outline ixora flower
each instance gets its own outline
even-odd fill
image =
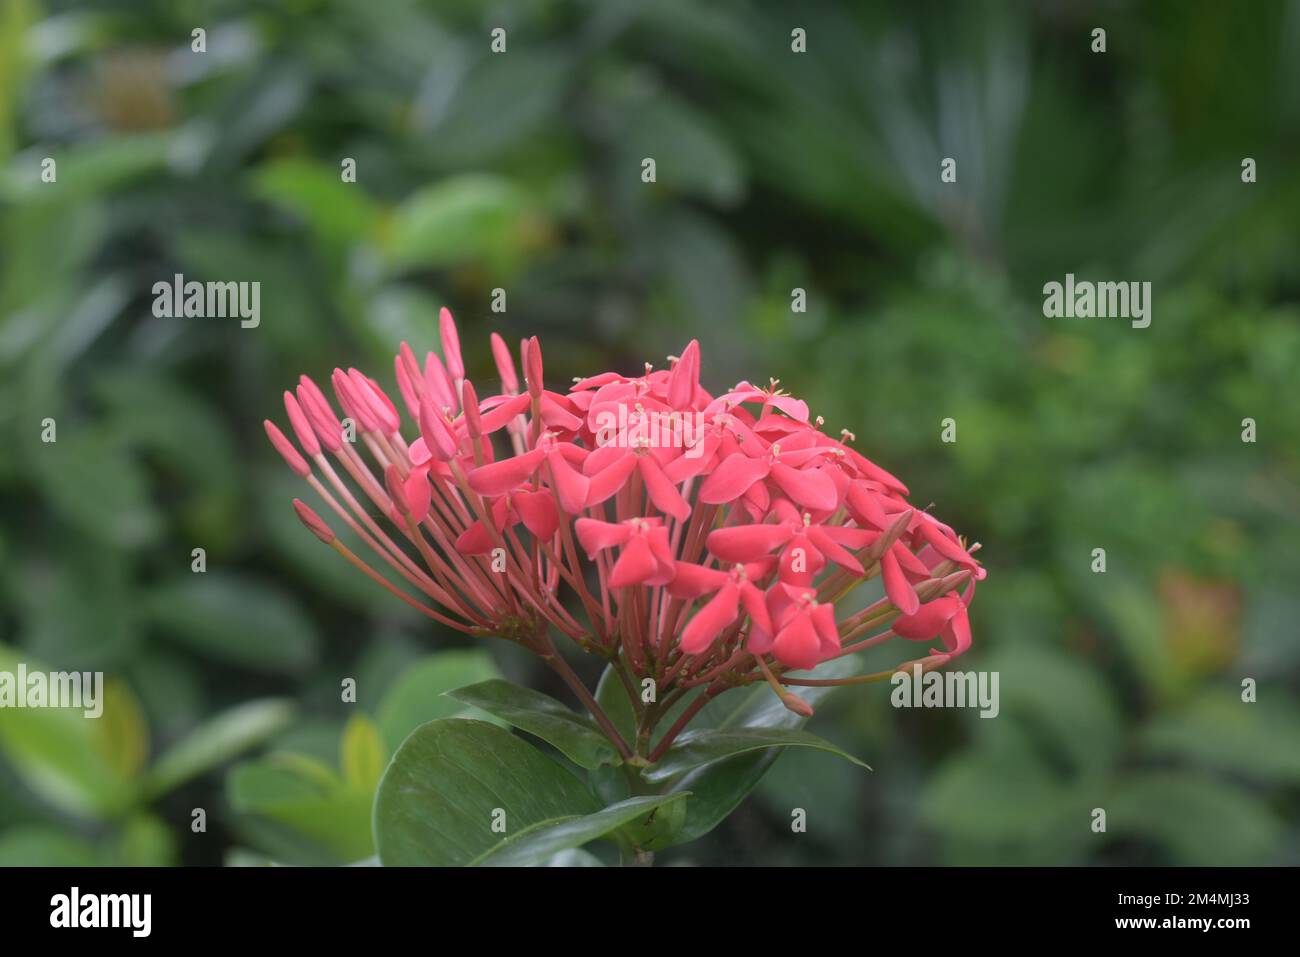
[[[348,546],[319,512],[296,498],[292,504],[306,527],[372,580],[430,618],[468,636],[496,636],[526,647],[557,672],[591,716],[582,716],[544,695],[496,680],[451,694],[549,742],[593,777],[593,793],[622,800],[584,815],[611,825],[562,847],[605,835],[637,854],[703,833],[739,801],[686,799],[724,759],[771,760],[777,748],[795,745],[838,750],[797,727],[827,687],[883,680],[918,663],[925,670],[941,667],[972,644],[967,611],[984,570],[953,529],[908,502],[905,484],[849,445],[853,434],[828,435],[803,402],[778,389],[742,383],[716,397],[700,386],[701,350],[694,340],[667,367],[630,377],[610,372],[579,380],[563,392],[545,388],[541,347],[535,337],[521,343],[522,386],[508,345],[494,333],[491,346],[501,381],[501,393],[482,397],[466,376],[455,323],[445,308],[440,315],[442,356],[429,351],[422,362],[405,342],[395,358],[395,378],[405,416],[376,380],[355,369],[333,371],[330,383],[342,419],[321,388],[305,375],[283,398],[291,438],[268,419],[265,429],[276,450],[370,555],[366,559]],[[769,688],[787,711],[750,700],[734,720],[692,726],[712,700],[747,684]],[[843,665],[891,639],[922,643],[922,652],[885,671],[846,676]],[[607,662],[607,678],[593,694],[560,652],[562,640]],[[522,821],[505,824],[472,846],[518,861],[522,844],[505,841],[520,826],[544,827],[521,810]],[[849,613],[837,610],[860,585],[879,576],[884,594]],[[406,863],[404,849],[384,837],[382,807],[375,811],[381,858]],[[418,743],[419,730],[398,750],[377,800]]]

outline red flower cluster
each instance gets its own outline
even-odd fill
[[[802,704],[773,677],[893,638],[942,642],[923,661],[932,668],[965,651],[971,641],[967,609],[983,570],[952,529],[907,502],[904,484],[846,444],[852,435],[828,436],[799,399],[744,382],[716,398],[700,386],[700,349],[694,340],[666,369],[631,377],[609,372],[578,381],[564,393],[545,389],[541,349],[535,337],[522,343],[523,391],[508,346],[494,333],[492,345],[503,391],[482,399],[466,378],[455,325],[446,309],[441,314],[442,358],[430,351],[422,363],[404,342],[394,364],[402,403],[420,434],[408,442],[398,408],[375,381],[357,370],[334,370],[331,384],[344,421],[307,376],[283,399],[296,446],[269,420],[265,429],[276,448],[340,519],[409,587],[437,604],[432,608],[396,586],[343,545],[315,512],[295,499],[304,524],[374,579],[435,620],[467,633],[501,635],[551,654],[551,627],[594,653],[623,658],[634,674],[684,686],[768,679],[792,708]],[[837,617],[834,602],[879,573],[885,596],[855,614]],[[583,611],[567,608],[560,591],[573,592]],[[888,624],[885,633],[853,643],[868,630]]]

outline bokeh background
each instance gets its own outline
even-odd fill
[[[0,864],[344,863],[369,857],[370,752],[451,706],[437,692],[496,671],[564,696],[525,658],[440,632],[355,574],[297,524],[288,501],[301,490],[265,442],[260,424],[297,376],[355,364],[389,385],[398,341],[434,348],[439,305],[457,314],[472,376],[494,379],[486,337],[541,335],[552,380],[609,368],[632,372],[700,338],[709,388],[776,376],[983,548],[989,575],[974,606],[975,646],[961,666],[1001,672],[1001,715],[893,710],[883,685],[838,690],[811,726],[873,764],[870,775],[821,755],[787,754],[741,810],[704,841],[660,855],[665,862],[748,864],[1300,863],[1300,307],[1300,3],[780,3],[383,1],[73,3],[0,0],[0,663],[108,672],[110,705],[99,723],[52,712],[0,712]],[[1154,283],[1154,322],[1044,319],[1041,287],[1064,276]],[[179,272],[189,279],[262,282],[262,322],[153,318],[151,284]],[[808,833],[790,834],[790,808],[808,811]],[[940,183],[942,158],[957,158],[958,183]],[[507,29],[507,53],[489,52],[491,28]],[[640,182],[641,158],[656,158],[657,184]],[[356,678],[357,704],[340,702],[342,678]],[[342,158],[356,159],[358,183],[341,184]],[[57,159],[57,184],[38,179],[44,157]],[[1093,807],[1108,810],[1107,833],[1090,831]],[[1258,183],[1242,184],[1242,158],[1257,160]],[[790,52],[793,28],[807,30],[807,54]],[[1242,679],[1258,681],[1258,702],[1240,702]],[[207,53],[190,51],[193,28],[207,29]],[[1108,30],[1105,54],[1089,50],[1096,26]],[[807,290],[807,312],[791,311],[792,288]],[[489,309],[495,287],[507,289],[507,312]],[[957,421],[957,442],[939,441],[945,417]],[[1107,549],[1107,572],[1090,571],[1096,547]],[[57,422],[57,442],[40,441],[45,418]]]

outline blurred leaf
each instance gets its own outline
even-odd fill
[[[48,184],[42,181],[39,160],[34,157],[31,166],[23,169],[9,168],[0,175],[0,200],[11,202],[48,202],[62,204],[84,202],[118,187],[126,182],[164,168],[172,140],[168,133],[141,133],[58,149],[50,148],[48,155],[57,162],[57,182]]]
[[[227,792],[232,807],[241,814],[255,815],[273,822],[328,852],[335,863],[346,863],[368,857],[374,851],[370,822],[373,792],[343,785],[342,780],[311,774],[306,765],[278,756],[238,765],[227,778]]]
[[[591,769],[603,764],[618,765],[622,763],[617,751],[592,720],[576,714],[554,698],[500,679],[491,680],[448,691],[448,696],[464,704],[476,707],[548,742],[581,767]]]
[[[1246,791],[1193,773],[1152,772],[1134,775],[1118,782],[1109,798],[1099,804],[1107,810],[1107,834],[1135,839],[1164,848],[1170,857],[1170,863],[1187,866],[1243,866],[1275,860],[1283,825],[1267,806]]]
[[[1242,703],[1239,694],[1208,692],[1184,708],[1157,718],[1141,731],[1143,749],[1151,754],[1177,757],[1194,766],[1211,766],[1262,781],[1294,785],[1300,782],[1300,715],[1290,702],[1268,698],[1252,703]]]
[[[121,832],[116,850],[116,859],[123,867],[168,867],[177,865],[177,850],[175,838],[163,820],[152,814],[141,813],[130,818],[125,824]]]
[[[20,100],[20,94],[28,65],[28,58],[26,49],[28,30],[36,19],[36,3],[32,0],[11,0],[0,7],[0,163],[8,160],[14,148],[14,121]]]
[[[1023,855],[1034,846],[1058,848],[1071,845],[1071,831],[1063,822],[1069,820],[1071,808],[1079,830],[1072,832],[1086,837],[1089,810],[1087,792],[1101,793],[1096,777],[1071,788],[1038,755],[1023,722],[1011,716],[1001,716],[992,722],[1000,725],[996,738],[990,735],[983,746],[956,754],[943,764],[933,776],[920,802],[920,816],[930,827],[952,840],[972,841],[988,849],[989,856],[961,863],[994,863],[1010,846]],[[1037,859],[1016,858],[1020,863],[1058,861],[1050,852]]]
[[[140,464],[123,445],[101,431],[93,431],[85,427],[68,429],[65,425],[59,432],[57,441],[45,445],[34,461],[37,477],[51,507],[66,521],[95,540],[108,546],[135,547],[155,539],[161,528],[160,516],[149,501],[149,486]],[[94,495],[88,494],[87,482],[94,476]]]
[[[60,829],[41,827],[10,828],[0,834],[0,867],[8,868],[21,867],[60,867],[75,868],[94,867],[102,863],[93,845]]]
[[[390,265],[400,269],[414,266],[437,268],[460,264],[481,262],[507,273],[517,267],[526,248],[535,240],[538,227],[527,194],[508,180],[484,174],[466,174],[444,180],[410,196],[395,211],[386,233],[384,244]]]
[[[239,83],[224,87],[224,102],[203,120],[215,126],[211,153],[207,158],[210,165],[218,168],[232,166],[292,122],[310,99],[310,91],[307,78],[301,64],[293,56],[278,56],[258,62],[254,70],[238,72]]]
[[[1051,736],[1052,751],[1067,758],[1083,772],[1108,766],[1120,747],[1123,728],[1118,710],[1111,693],[1097,674],[1047,646],[1025,646],[1000,654],[987,662],[987,668],[999,674],[999,718],[978,721],[978,733],[994,733],[1001,714],[1023,716],[1026,724]]]
[[[358,176],[359,183],[343,182],[341,166],[331,167],[309,159],[294,157],[274,160],[262,166],[255,175],[255,191],[269,202],[285,207],[304,220],[315,237],[329,248],[341,249],[366,239],[374,229],[380,212],[360,184],[364,177]]]
[[[383,772],[387,755],[376,724],[363,714],[358,713],[350,719],[343,732],[340,749],[340,764],[345,782],[350,788],[369,795],[373,793]]]
[[[263,699],[246,703],[227,710],[210,719],[161,755],[145,777],[145,790],[155,797],[169,792],[189,780],[253,747],[288,724],[293,715],[293,703],[280,699]]]
[[[241,319],[232,317],[217,321],[188,319],[155,320],[173,326],[181,322],[177,333],[198,342],[220,343],[222,352],[233,348],[233,343],[268,342],[260,348],[295,357],[295,362],[300,366],[310,361],[328,341],[320,336],[322,323],[346,306],[346,301],[336,293],[325,275],[317,282],[302,282],[302,277],[316,272],[314,254],[302,243],[288,245],[238,231],[224,232],[189,223],[166,237],[172,252],[187,281],[259,282],[259,325],[243,329]]]
[[[115,679],[109,679],[104,683],[103,692],[102,713],[94,725],[99,745],[109,765],[119,777],[129,780],[137,775],[147,760],[149,751],[149,731],[138,701],[125,683]]]
[[[128,806],[133,797],[133,789],[116,770],[104,752],[95,719],[86,717],[84,708],[32,708],[0,707],[0,748],[29,787],[59,808],[83,816],[101,817],[112,816]],[[40,664],[29,660],[18,651],[0,645],[0,671],[17,677],[19,663],[25,664],[28,674],[49,671]]]
[[[446,692],[474,683],[500,677],[491,657],[484,650],[440,652],[429,656],[407,668],[388,690],[378,708],[376,720],[390,755],[414,729],[434,719],[457,716],[482,717],[493,722],[504,723],[446,696]]]
[[[258,671],[298,671],[311,663],[317,655],[317,637],[314,627],[297,606],[280,591],[258,581],[239,578],[225,572],[211,571],[200,574],[189,573],[172,579],[154,589],[147,600],[147,612],[154,627],[165,636],[213,658]]]
[[[626,159],[623,164],[630,176],[639,175],[642,160],[647,157],[656,159],[656,188],[698,195],[720,204],[728,205],[737,201],[744,192],[744,175],[740,160],[728,142],[713,126],[710,118],[669,93],[661,91],[654,95],[651,101],[625,113],[628,123],[619,140]]]
[[[573,69],[569,57],[554,50],[532,46],[517,50],[513,49],[504,57],[486,55],[468,72],[448,112],[426,132],[435,146],[437,158],[443,165],[464,167],[479,165],[543,128],[559,107],[565,84]],[[483,116],[492,116],[492,123],[483,123]]]
[[[596,813],[600,809],[576,777],[527,743],[496,726],[473,720],[440,719],[421,726],[402,744],[381,781],[373,812],[378,853],[385,866],[452,866],[469,864],[536,824]],[[502,822],[504,833],[493,830],[494,821]],[[555,852],[573,844],[563,843],[550,849]]]
[[[157,375],[147,375],[134,368],[118,368],[97,376],[94,385],[95,392],[110,408],[110,429],[126,446],[146,448],[185,478],[187,487],[213,498],[233,499],[238,482],[235,451],[227,426],[214,407],[170,379]],[[217,515],[228,518],[224,510]]]
[[[23,642],[31,653],[55,664],[98,670],[113,670],[138,652],[140,633],[138,617],[139,594],[134,582],[134,571],[126,553],[102,549],[88,549],[76,543],[67,543],[47,557],[33,555],[19,570],[16,579],[15,607],[21,609]]]

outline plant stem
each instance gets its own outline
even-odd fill
[[[559,653],[553,641],[548,635],[543,635],[544,644],[540,650],[541,658],[565,681],[588,710],[624,760],[632,757],[632,751],[607,715],[579,677]]]
[[[653,764],[661,758],[673,741],[709,700],[721,690],[723,686],[715,683],[704,690],[683,712],[661,739],[648,758],[649,762]]]

